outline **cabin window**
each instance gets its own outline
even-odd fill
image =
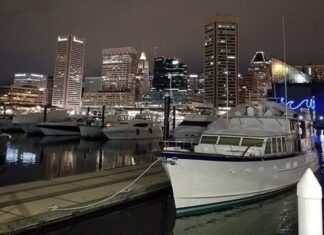
[[[285,138],[283,136],[282,139],[283,152],[286,152],[287,151],[286,142]]]
[[[202,136],[201,141],[200,143],[205,144],[216,144],[217,140],[218,140],[218,136]]]
[[[276,138],[272,138],[272,153],[277,153],[277,145]]]
[[[244,146],[262,147],[263,145],[263,141],[264,141],[263,139],[253,138],[243,138],[241,145]]]
[[[271,139],[268,139],[266,143],[265,152],[265,154],[271,154]]]
[[[148,123],[138,123],[134,124],[134,127],[147,127],[148,125]]]
[[[278,152],[282,152],[282,149],[281,138],[277,138],[277,140]]]
[[[240,141],[241,138],[239,137],[220,137],[218,144],[221,145],[239,145]]]

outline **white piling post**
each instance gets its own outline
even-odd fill
[[[308,168],[302,177],[297,185],[298,207],[298,225],[299,235],[323,235],[322,222],[322,190],[320,185],[312,171]]]

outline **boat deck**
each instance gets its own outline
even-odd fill
[[[72,210],[51,210],[48,208],[55,207],[63,208],[74,207],[78,207],[90,204],[109,197],[128,185],[145,170],[151,163],[146,164],[106,170],[95,172],[71,176],[7,186],[0,187],[0,233],[11,233],[23,231],[74,218],[79,215],[82,215],[135,200],[141,198],[158,191],[170,187],[170,183],[159,162],[157,162],[146,174],[126,190],[113,198],[94,206]]]

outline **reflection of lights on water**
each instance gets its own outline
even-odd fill
[[[17,163],[20,161],[24,164],[35,164],[36,162],[36,154],[34,153],[28,152],[24,152],[19,155],[18,154],[18,149],[13,149],[9,147],[7,148],[6,161],[8,163]]]
[[[9,146],[7,149],[6,159],[7,163],[16,163],[18,160],[18,149],[11,149]]]
[[[36,155],[33,153],[28,152],[24,152],[21,154],[22,160],[22,162],[25,164],[32,164],[36,163]]]

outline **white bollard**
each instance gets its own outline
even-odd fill
[[[297,185],[298,207],[298,225],[299,235],[323,235],[322,220],[322,190],[320,185],[312,171],[308,168],[302,177]]]

